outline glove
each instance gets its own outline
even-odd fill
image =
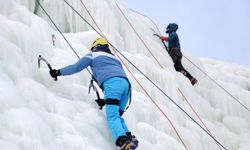
[[[102,110],[103,106],[105,105],[105,101],[102,99],[97,99],[95,100],[98,105],[100,110]]]
[[[52,78],[58,78],[56,77],[61,75],[60,70],[54,69],[50,70],[49,72]]]
[[[161,36],[159,37],[162,41],[166,41],[167,42],[169,38],[167,37]]]

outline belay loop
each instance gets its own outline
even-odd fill
[[[92,87],[93,89],[96,93],[97,97],[97,99],[95,100],[98,105],[100,110],[102,110],[102,109],[105,104],[105,103],[104,99],[101,99],[99,94],[98,90],[94,84],[94,80],[95,82],[93,75],[92,78],[90,81],[89,90],[88,92],[89,94]]]

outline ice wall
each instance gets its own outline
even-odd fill
[[[67,150],[93,149],[98,150],[116,149],[106,125],[104,112],[98,110],[94,102],[95,92],[88,94],[88,86],[90,77],[87,71],[68,77],[59,78],[58,82],[53,81],[48,74],[48,69],[44,63],[39,70],[36,62],[39,54],[47,58],[53,67],[58,68],[74,62],[78,59],[67,44],[55,29],[42,10],[36,5],[35,1],[1,0],[0,13],[0,127],[0,146],[5,150],[54,150],[58,149]],[[82,0],[108,38],[121,52],[169,95],[179,105],[200,123],[179,91],[179,88],[195,109],[215,137],[226,147],[233,150],[249,150],[250,122],[249,113],[229,96],[214,84],[202,73],[187,60],[183,59],[184,66],[200,81],[194,88],[185,77],[175,71],[171,60],[157,38],[152,36],[152,29],[156,30],[154,25],[149,20],[142,16],[129,11],[121,1],[103,0]],[[161,150],[170,149],[176,150],[185,149],[167,120],[152,103],[128,72],[133,88],[133,102],[125,116],[129,126],[134,134],[139,138],[140,144],[139,148],[144,150],[153,149]],[[190,150],[213,149],[219,149],[215,142],[199,128],[135,69],[129,63],[125,61],[129,68],[147,91],[161,108],[169,117]],[[212,77],[249,108],[250,68],[209,59],[202,59],[202,61],[183,50],[184,55],[191,59],[196,65]],[[45,0],[40,1],[62,31],[68,33],[64,34],[78,54],[82,56],[87,53],[91,41],[98,35],[89,27],[61,0]],[[118,4],[148,45],[157,58],[164,68],[160,67],[130,27],[117,8],[115,2]],[[93,22],[79,0],[67,0],[94,26]],[[53,33],[55,37],[55,46],[53,46],[52,39]]]

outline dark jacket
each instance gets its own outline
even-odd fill
[[[168,30],[167,30],[169,35],[168,40],[168,46],[170,51],[173,49],[171,48],[181,49],[179,40],[178,36],[176,32],[178,28],[178,25],[175,23],[170,23],[168,26]]]

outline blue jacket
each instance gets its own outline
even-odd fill
[[[178,28],[178,25],[174,23],[170,23],[168,26],[169,30],[168,34],[169,34],[168,44],[169,50],[173,50],[171,49],[174,48],[181,49],[179,40],[178,36],[176,32]]]
[[[120,62],[113,54],[111,54],[109,49],[105,46],[99,46],[97,50],[94,51],[96,52],[91,52],[87,54],[74,64],[65,67],[60,69],[61,76],[62,75],[70,75],[79,72],[84,69],[90,66],[94,77],[96,80],[99,86],[101,87],[102,83],[106,80],[113,77],[122,77],[127,79],[127,77],[121,63]]]

